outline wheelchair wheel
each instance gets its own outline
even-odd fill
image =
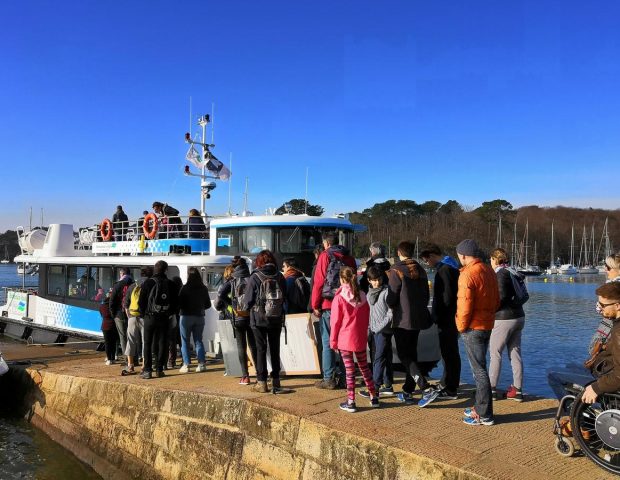
[[[601,394],[595,404],[584,404],[580,395],[572,406],[571,415],[572,433],[582,451],[588,457],[598,465],[606,470],[616,474],[620,474],[620,394]]]
[[[575,447],[573,443],[570,439],[562,437],[557,437],[555,440],[555,448],[557,452],[561,455],[566,457],[570,457],[574,455],[575,451]]]

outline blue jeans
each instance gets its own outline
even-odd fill
[[[330,323],[331,315],[331,310],[324,310],[321,315],[320,324],[320,329],[322,345],[322,362],[323,376],[326,381],[334,378],[337,364],[336,359],[336,353],[330,347],[330,335],[331,327]],[[342,378],[345,378],[344,368],[342,362],[340,362],[340,373]]]
[[[567,393],[565,390],[564,386],[568,384],[576,384],[582,386],[584,386],[592,382],[594,378],[590,371],[582,365],[573,363],[569,363],[562,369],[555,371],[548,371],[548,382],[554,393],[559,400],[564,397]]]
[[[194,315],[180,315],[181,351],[184,365],[190,365],[190,352],[189,348],[190,342],[190,336],[193,337],[198,361],[199,364],[205,364],[205,349],[202,339],[205,323],[204,316]]]
[[[382,385],[386,387],[392,387],[393,381],[393,371],[392,360],[393,356],[392,347],[392,333],[387,333],[379,332],[374,334],[374,348],[373,371],[373,380],[377,389]]]
[[[466,350],[467,355],[472,371],[476,385],[475,408],[476,412],[481,418],[488,419],[493,419],[492,391],[486,363],[486,358],[491,334],[491,330],[468,330],[461,333]]]

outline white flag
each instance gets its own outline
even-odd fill
[[[198,168],[202,168],[204,164],[199,153],[195,148],[193,144],[192,144],[187,152],[185,157],[187,161],[193,164]]]

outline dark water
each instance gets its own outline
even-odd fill
[[[569,276],[548,276],[546,283],[544,277],[527,277],[527,283],[530,299],[524,306],[526,322],[522,338],[522,355],[524,366],[524,392],[541,396],[553,398],[553,393],[547,384],[546,375],[548,369],[552,369],[570,362],[583,362],[588,356],[588,345],[601,317],[595,311],[596,296],[594,292],[607,278],[603,275],[576,275],[571,282]],[[512,382],[512,373],[506,351],[504,353],[498,389],[506,389]],[[461,342],[462,372],[462,381],[473,384],[473,377]],[[442,368],[437,368],[432,374],[433,378],[439,376]]]
[[[59,480],[85,480],[101,478],[90,468],[81,462],[71,453],[53,441],[44,433],[22,419],[12,419],[0,418],[0,480],[17,479]],[[16,274],[16,264],[0,265],[0,287],[9,286],[22,286],[22,278]],[[37,277],[25,276],[25,286],[36,286],[38,281]],[[4,304],[4,290],[0,294],[0,304]]]

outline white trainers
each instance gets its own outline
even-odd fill
[[[105,365],[109,366],[113,364],[114,362],[115,361],[107,360],[105,361]]]
[[[196,368],[196,372],[204,372],[206,371],[206,367],[205,364],[203,364],[199,363]]]
[[[189,371],[189,366],[185,364],[184,363],[180,369],[179,368],[179,373],[188,373]]]

